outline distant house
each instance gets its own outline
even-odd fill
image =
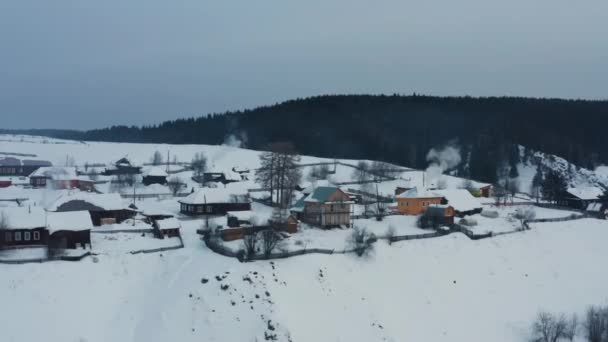
[[[193,176],[192,179],[196,182],[201,184],[214,183],[220,183],[225,185],[231,183],[235,182],[239,182],[243,180],[241,174],[232,170],[227,170],[225,171],[214,171],[206,172],[199,176]]]
[[[585,210],[590,203],[597,202],[604,191],[602,188],[598,187],[590,186],[584,187],[571,187],[567,189],[563,197],[563,203],[568,207],[576,209]]]
[[[251,210],[251,202],[247,193],[235,192],[226,188],[201,188],[184,198],[178,201],[180,204],[180,213],[191,216],[204,215],[226,215],[227,212],[236,211],[246,211]]]
[[[472,195],[468,190],[464,189],[445,189],[441,190],[435,190],[434,192],[441,196],[445,199],[444,203],[446,203],[454,208],[455,215],[461,217],[468,215],[472,215],[476,214],[481,213],[482,209],[482,205],[479,200]]]
[[[166,218],[164,219],[155,220],[154,226],[159,232],[163,237],[166,236],[171,237],[180,235],[181,224],[177,219],[173,218]]]
[[[114,163],[112,167],[106,168],[103,174],[107,176],[116,175],[126,175],[141,174],[141,167],[133,165],[127,157],[123,157]]]
[[[14,207],[0,208],[0,222],[3,227],[0,227],[0,248],[5,248],[42,245],[47,245],[49,236],[46,226],[46,215],[42,207],[31,207]]]
[[[64,193],[47,205],[47,210],[54,212],[88,211],[94,226],[98,226],[108,224],[120,223],[127,219],[132,218],[137,212],[124,204],[122,198],[117,193],[106,194],[102,194],[79,192],[72,194]]]
[[[52,166],[50,167],[41,167],[32,173],[29,177],[31,186],[35,188],[42,188],[48,185],[55,189],[79,189],[83,191],[95,191],[94,181],[84,176],[78,176],[74,167],[56,167]]]
[[[29,159],[22,159],[14,157],[0,157],[0,176],[28,176],[37,169],[41,167],[48,166],[53,166],[50,162],[45,160]]]
[[[12,184],[12,180],[10,179],[0,179],[0,188],[6,188],[11,186]]]
[[[50,248],[67,249],[86,248],[91,246],[90,232],[93,227],[91,217],[88,211],[71,211],[69,212],[49,212],[47,215],[47,227],[49,234],[49,239],[48,244]]]
[[[419,215],[426,211],[429,206],[434,205],[442,204],[443,196],[428,190],[419,190],[415,187],[396,196],[397,204],[397,212],[404,215]]]
[[[143,177],[143,184],[148,185],[154,184],[158,184],[165,185],[167,181],[168,174],[162,168],[158,167],[150,167],[145,170],[142,175]]]
[[[309,194],[299,200],[290,210],[294,218],[308,224],[324,228],[340,227],[341,226],[350,227],[354,203],[348,195],[338,187],[330,187],[322,186],[316,188]]]
[[[492,192],[492,185],[488,184],[480,187],[479,188],[479,193],[481,197],[489,198],[491,196]]]

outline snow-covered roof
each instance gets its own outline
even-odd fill
[[[152,177],[164,177],[168,176],[167,172],[161,168],[159,167],[154,166],[145,169],[142,174],[145,177],[149,176]]]
[[[55,211],[62,205],[71,201],[84,201],[96,207],[102,208],[104,210],[121,210],[127,208],[119,194],[115,193],[100,194],[88,192],[61,192],[59,196],[52,200],[45,206],[48,211]]]
[[[417,187],[415,187],[402,193],[396,196],[396,198],[436,198],[443,197],[435,192],[428,190],[420,190],[419,191]]]
[[[50,166],[53,164],[48,161],[39,159],[33,159],[29,156],[27,159],[23,159],[15,157],[9,156],[0,157],[0,166]]]
[[[445,189],[443,190],[436,190],[435,192],[446,199],[449,205],[453,207],[456,210],[462,212],[482,208],[482,206],[479,200],[473,196],[471,194],[468,190],[464,189]]]
[[[571,187],[567,189],[568,193],[582,200],[595,200],[599,198],[604,192],[602,188],[590,186],[585,187]]]
[[[250,221],[253,216],[253,212],[251,211],[230,211],[226,213],[228,217],[234,217],[238,219],[240,221]]]
[[[159,229],[163,230],[164,229],[172,229],[181,228],[181,224],[180,223],[177,219],[172,217],[172,218],[163,219],[159,220],[156,220],[157,226],[158,224]]]
[[[141,213],[145,216],[174,216],[166,207],[166,206],[159,202],[155,201],[137,201],[137,207]]]
[[[25,207],[12,207],[0,208],[0,213],[7,221],[7,225],[8,229],[28,229],[41,228],[45,227],[45,213],[42,207],[29,206]]]
[[[88,211],[71,211],[69,212],[49,212],[47,215],[47,228],[50,234],[57,231],[63,230],[72,231],[76,231],[89,230],[93,228],[92,220]]]
[[[73,179],[77,178],[76,168],[74,167],[47,166],[45,167],[41,167],[36,170],[29,175],[29,177],[46,177],[52,179],[62,180],[67,179]]]
[[[179,201],[180,203],[189,204],[221,203],[242,203],[249,202],[248,196],[246,192],[237,191],[237,189],[231,189],[220,187],[216,188],[201,188]]]

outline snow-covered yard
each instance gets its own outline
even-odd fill
[[[175,237],[160,239],[154,238],[153,233],[92,233],[91,236],[92,251],[99,254],[122,253],[143,250],[177,246],[180,244],[179,239]]]

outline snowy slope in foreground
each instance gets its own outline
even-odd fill
[[[90,259],[78,263],[60,262],[11,266],[0,265],[0,300],[3,304],[0,316],[4,341],[256,341],[261,341],[271,325],[281,341],[286,341],[289,333],[292,341],[525,341],[530,323],[539,309],[582,313],[586,305],[604,303],[608,296],[605,286],[608,276],[604,270],[596,266],[598,260],[608,260],[608,251],[605,247],[608,231],[605,221],[587,220],[535,225],[533,231],[474,242],[459,234],[436,239],[403,242],[389,246],[383,242],[377,243],[375,255],[367,261],[344,255],[321,256],[311,255],[273,262],[240,263],[214,254],[204,247],[189,227],[185,227],[186,249],[151,255],[100,255],[97,264]]]

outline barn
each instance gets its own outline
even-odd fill
[[[63,193],[46,207],[48,211],[57,212],[84,211],[88,211],[94,226],[98,226],[108,224],[120,223],[127,219],[132,218],[137,212],[126,205],[118,194],[114,193],[108,194],[101,194],[81,192],[75,193]]]
[[[24,246],[33,246],[46,245],[48,241],[48,231],[46,228],[46,216],[44,210],[40,207],[31,207],[12,207],[0,208],[0,248],[16,248]]]
[[[184,198],[178,201],[180,204],[180,213],[191,216],[206,215],[225,215],[231,211],[246,211],[251,210],[251,202],[248,194],[225,188],[201,188]]]
[[[145,169],[143,173],[142,172],[143,179],[142,181],[144,185],[158,184],[165,185],[167,182],[168,173],[159,167],[152,167]]]
[[[88,211],[71,211],[67,212],[49,212],[47,216],[47,227],[49,234],[48,247],[54,249],[65,249],[90,248],[91,243],[90,232],[93,227],[91,217]]]

